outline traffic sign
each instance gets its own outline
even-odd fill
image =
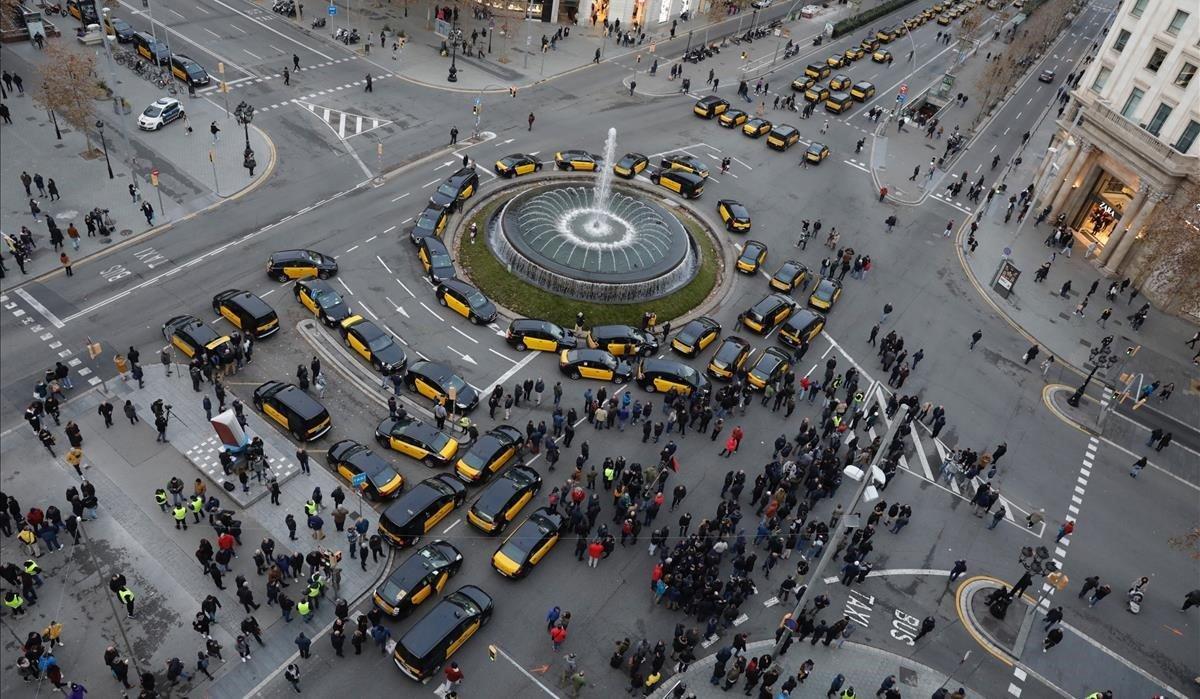
[[[337,6],[331,3],[328,7],[328,16],[335,16],[337,12]]]
[[[366,473],[359,473],[352,476],[351,483],[353,487],[358,488],[363,486],[366,482]]]

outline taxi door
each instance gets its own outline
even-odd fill
[[[352,481],[354,476],[358,473],[357,469],[351,468],[348,464],[342,463],[337,468],[339,474],[347,481]]]
[[[522,175],[534,172],[535,168],[535,163],[529,162],[531,163],[523,163],[517,166],[515,169],[517,175]]]
[[[346,340],[352,349],[353,349],[365,359],[371,362],[372,354],[370,350],[357,336],[352,330],[347,332]]]
[[[606,367],[600,366],[599,364],[591,362],[582,362],[579,366],[580,375],[588,379],[611,380],[613,372]]]
[[[659,180],[659,184],[672,191],[680,194],[682,190],[682,183],[670,177],[660,176]]]
[[[434,512],[426,519],[424,527],[426,534],[454,509],[454,501],[452,498]]]
[[[414,385],[418,393],[423,396],[432,400],[439,401],[443,398],[442,392],[434,385],[422,377],[417,377],[414,381]]]
[[[190,358],[195,356],[195,351],[189,343],[185,341],[177,334],[173,333],[171,337],[172,346],[173,345]]]
[[[554,534],[544,542],[529,556],[529,565],[536,565],[553,547],[559,538],[559,534]]]
[[[458,638],[448,645],[446,650],[445,657],[448,658],[456,652],[481,626],[481,621],[477,618],[470,622],[468,626],[462,631]]]
[[[409,599],[409,604],[415,607],[427,599],[431,595],[434,590],[434,587],[426,582],[423,582],[419,588],[413,592]]]
[[[431,267],[428,255],[424,247],[420,247],[418,250],[418,256],[423,268],[426,272],[430,271]]]
[[[466,185],[458,197],[458,201],[464,201],[470,198],[475,192],[475,183],[471,183]]]
[[[413,458],[420,459],[427,455],[427,451],[422,447],[402,437],[401,438],[391,437],[393,448],[402,453]]]
[[[452,291],[448,289],[444,293],[443,298],[447,307],[466,317],[470,317],[470,307]]]
[[[681,392],[686,395],[690,393],[690,387],[684,385],[674,381],[672,381],[661,376],[657,376],[653,378],[653,383],[657,391],[665,393],[674,390]]]
[[[220,315],[240,329],[244,326],[241,317],[229,307],[227,303],[222,303],[219,307]]]
[[[528,490],[517,499],[504,513],[505,521],[510,522],[514,520],[521,510],[530,500],[533,496],[533,490]]]
[[[271,403],[269,399],[263,402],[263,410],[264,414],[270,417],[283,427],[290,429],[290,422],[288,417]]]
[[[307,290],[302,289],[298,295],[298,297],[303,306],[307,308],[311,312],[315,314],[319,314],[319,307],[315,299],[311,298]]]
[[[186,83],[190,82],[188,74],[184,71],[180,65],[172,61],[171,66],[171,72],[174,77]]]
[[[284,274],[290,279],[299,279],[313,277],[317,276],[317,267],[309,265],[285,265],[283,269]]]
[[[553,351],[557,350],[557,342],[551,338],[539,334],[529,333],[524,337],[524,342],[527,348],[542,351]]]

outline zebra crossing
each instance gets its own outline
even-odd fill
[[[298,100],[293,100],[294,104],[306,110],[320,119],[342,140],[366,133],[390,124],[393,121],[352,113]]]

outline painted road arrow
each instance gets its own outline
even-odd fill
[[[471,364],[475,365],[477,364],[476,360],[475,360],[468,355],[460,352],[452,347],[447,346],[447,350],[448,349],[458,355],[462,360]]]

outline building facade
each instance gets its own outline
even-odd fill
[[[1038,208],[1050,205],[1054,215],[1065,214],[1067,224],[1085,246],[1092,246],[1100,264],[1109,272],[1141,281],[1153,270],[1141,269],[1137,246],[1154,233],[1146,227],[1158,205],[1172,195],[1184,180],[1200,178],[1200,77],[1196,77],[1200,62],[1200,6],[1191,0],[1124,0],[1116,11],[1112,26],[1072,95],[1071,103],[1058,122],[1059,128],[1037,179]]]

